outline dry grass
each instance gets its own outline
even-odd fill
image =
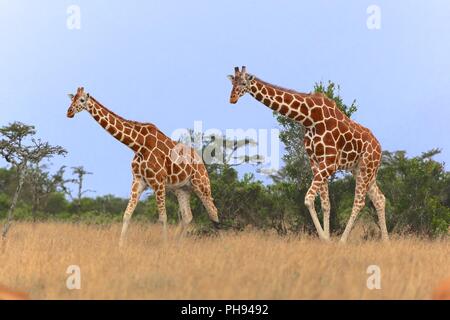
[[[161,244],[160,227],[156,225],[131,225],[126,249],[119,252],[117,244],[120,228],[119,224],[105,227],[51,223],[32,224],[20,223],[13,226],[8,239],[3,242],[0,251],[0,284],[29,292],[32,299],[336,299],[430,299],[434,286],[450,275],[449,240],[430,241],[413,238],[394,239],[388,244],[352,239],[348,245],[326,244],[309,237],[281,238],[275,235],[249,231],[238,234],[226,234],[221,238],[203,238],[189,237],[180,242],[173,239],[175,230],[171,228],[171,239],[166,246]],[[82,290],[68,290],[65,285],[67,277],[66,270],[68,265],[80,265]],[[380,290],[370,290],[366,287],[367,267],[373,263],[381,267],[382,277]]]

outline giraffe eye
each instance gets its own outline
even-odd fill
[[[80,102],[84,103],[86,101],[84,100],[86,99],[82,98],[81,97]]]

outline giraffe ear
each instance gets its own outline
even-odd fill
[[[74,95],[72,94],[68,94],[68,96],[72,101],[74,97]]]
[[[234,79],[234,76],[230,75],[227,75],[227,78],[231,81],[235,80]]]

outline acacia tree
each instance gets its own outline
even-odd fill
[[[30,187],[32,199],[32,212],[33,220],[36,220],[36,216],[37,212],[42,206],[42,202],[46,200],[52,193],[57,192],[62,192],[66,190],[65,183],[69,181],[65,180],[64,179],[65,166],[64,165],[53,174],[48,173],[48,167],[46,164],[34,163],[29,166],[27,176],[27,182]]]
[[[72,173],[75,177],[74,179],[70,179],[66,182],[70,182],[76,185],[77,185],[77,193],[75,197],[72,194],[68,189],[65,189],[66,192],[72,200],[75,200],[77,213],[79,214],[81,210],[81,204],[82,198],[85,194],[91,192],[95,192],[92,190],[83,190],[84,179],[86,175],[91,175],[94,173],[86,171],[84,167],[82,166],[75,166],[77,167],[72,167]]]
[[[15,122],[0,128],[0,154],[14,169],[17,175],[17,186],[9,209],[7,215],[7,219],[2,231],[2,237],[5,238],[10,228],[13,217],[14,211],[24,183],[25,177],[28,171],[29,165],[39,163],[45,159],[49,159],[56,155],[61,155],[65,156],[67,152],[62,146],[53,146],[48,143],[34,137],[36,133],[35,127],[31,125],[27,125],[20,122]]]

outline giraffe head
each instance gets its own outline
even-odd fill
[[[88,107],[89,93],[84,92],[84,88],[83,87],[79,87],[75,95],[71,94],[68,95],[72,102],[67,111],[67,117],[72,118],[73,118],[75,114],[82,111],[87,109]]]
[[[238,67],[235,67],[235,72],[234,76],[232,75],[228,75],[228,79],[229,78],[233,85],[230,97],[230,103],[234,104],[238,101],[240,97],[251,90],[251,81],[254,76],[247,74],[245,65],[240,71]]]

